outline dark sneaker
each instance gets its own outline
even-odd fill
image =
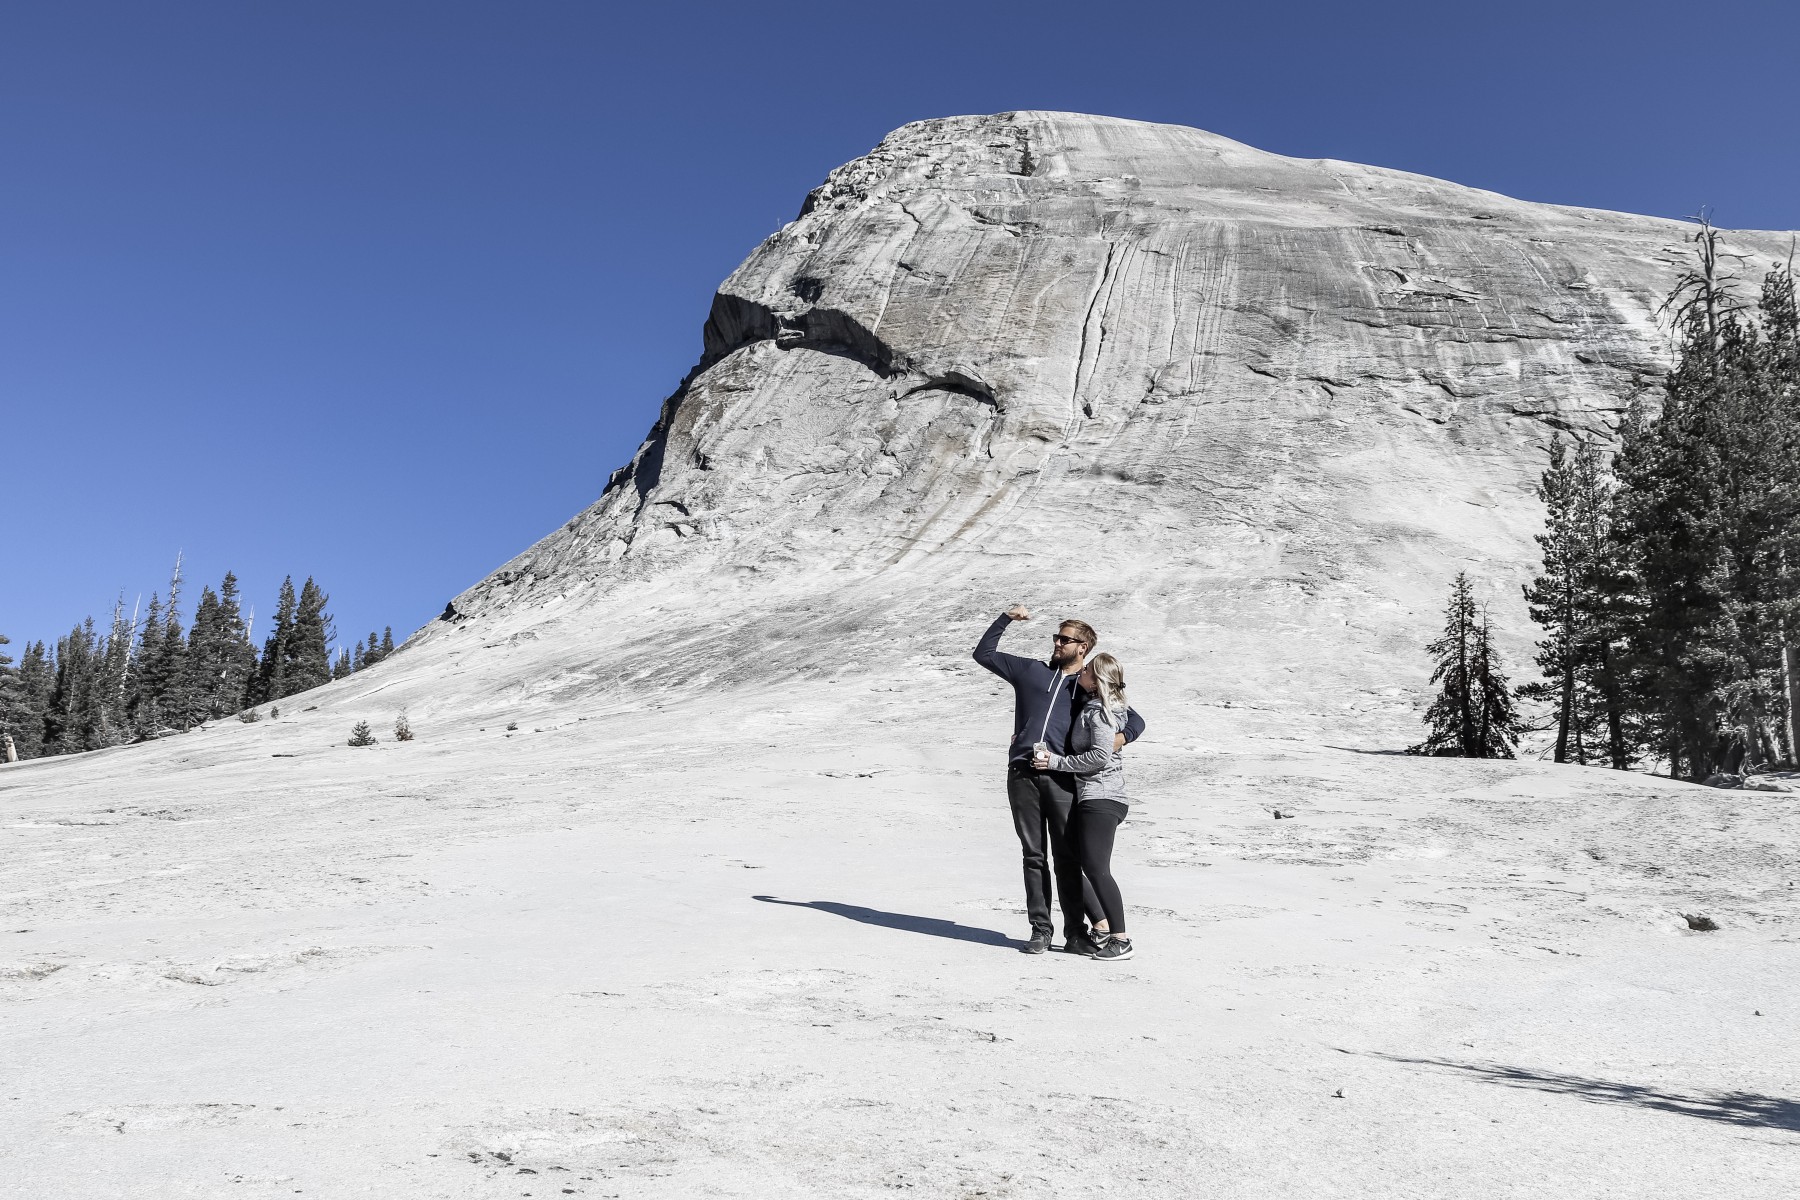
[[[1133,944],[1128,937],[1112,936],[1099,945],[1093,956],[1099,960],[1122,960],[1133,956]]]
[[[1040,932],[1034,931],[1026,945],[1020,951],[1027,954],[1043,954],[1050,948],[1052,939],[1049,931]]]
[[[1091,957],[1095,955],[1099,947],[1099,941],[1086,930],[1079,930],[1065,936],[1065,940],[1062,950],[1067,953]]]

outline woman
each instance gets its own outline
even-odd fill
[[[1115,735],[1123,729],[1127,707],[1123,669],[1114,657],[1104,652],[1091,656],[1080,676],[1080,685],[1089,698],[1070,731],[1070,755],[1041,754],[1035,759],[1040,769],[1067,772],[1076,777],[1077,797],[1071,817],[1073,839],[1079,850],[1082,869],[1100,902],[1107,929],[1094,928],[1095,958],[1113,960],[1131,958],[1134,949],[1127,933],[1122,901],[1110,864],[1116,829],[1128,814],[1122,764],[1115,750]]]

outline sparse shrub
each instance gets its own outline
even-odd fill
[[[271,719],[278,719],[280,714],[280,710],[278,706],[272,706],[269,714]]]
[[[516,731],[519,727],[516,722],[511,722],[505,727],[508,732]]]
[[[253,708],[249,708],[242,711],[238,714],[238,718],[241,722],[248,723],[254,723],[260,719],[257,709]]]
[[[370,725],[365,721],[359,721],[354,726],[348,744],[353,747],[362,747],[376,744],[377,740],[374,736]]]
[[[411,729],[406,711],[402,709],[396,719],[394,730],[395,741],[406,742],[413,740],[414,735]]]

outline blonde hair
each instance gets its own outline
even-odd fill
[[[1086,665],[1093,671],[1095,680],[1099,685],[1099,697],[1108,710],[1116,715],[1124,713],[1128,706],[1125,685],[1125,676],[1122,666],[1113,655],[1101,651],[1089,658]]]

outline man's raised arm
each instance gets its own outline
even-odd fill
[[[1000,652],[997,645],[1011,622],[1029,620],[1029,612],[1023,605],[1015,605],[999,617],[986,631],[975,648],[973,656],[975,662],[1010,682],[1017,682],[1019,666],[1033,661],[1017,656]]]

